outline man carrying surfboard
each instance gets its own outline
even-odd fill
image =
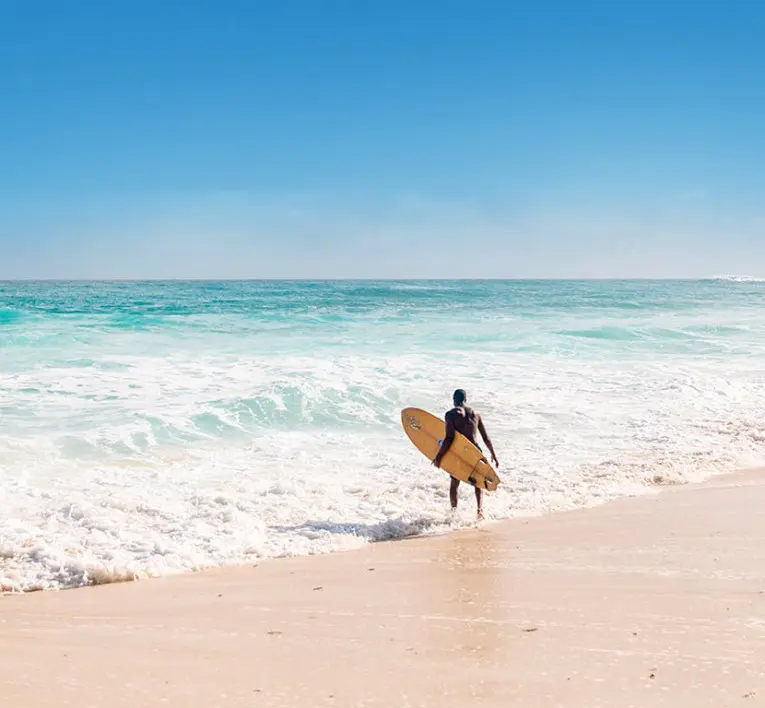
[[[439,468],[442,458],[447,452],[455,437],[455,431],[460,433],[481,450],[476,438],[479,431],[490,452],[492,460],[497,468],[499,464],[492,444],[480,415],[474,410],[466,405],[467,401],[467,393],[462,389],[457,389],[453,395],[454,408],[447,412],[445,416],[446,430],[444,439],[432,463]],[[458,488],[461,480],[451,476],[450,497],[452,509],[456,510],[458,502]],[[479,519],[483,518],[482,503],[482,489],[476,486],[475,491],[477,506],[477,514]]]

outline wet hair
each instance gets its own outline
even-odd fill
[[[457,406],[462,405],[466,401],[467,397],[466,392],[462,389],[458,389],[454,391],[453,398],[454,404]]]

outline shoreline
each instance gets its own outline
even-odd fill
[[[531,512],[508,518],[486,519],[480,522],[463,520],[455,527],[450,527],[447,520],[432,532],[418,532],[376,540],[367,540],[363,545],[333,550],[323,553],[312,553],[292,555],[268,556],[251,560],[242,560],[229,563],[142,577],[128,577],[128,571],[114,572],[115,579],[101,580],[71,587],[53,588],[35,588],[27,590],[5,590],[0,587],[0,602],[3,598],[39,594],[68,592],[96,588],[111,585],[135,585],[141,583],[171,580],[183,577],[230,571],[297,559],[329,557],[362,552],[370,547],[406,541],[435,540],[461,534],[479,533],[504,525],[525,524],[532,520],[544,519],[553,516],[582,513],[632,500],[649,499],[666,494],[699,487],[713,487],[718,479],[724,483],[745,480],[761,471],[765,475],[765,466],[752,466],[729,472],[715,474],[703,480],[680,483],[647,483],[644,491],[607,499],[582,506]],[[460,500],[461,508],[467,506],[471,508],[474,503],[472,496]],[[103,578],[107,573],[96,568],[94,574]]]
[[[733,705],[765,696],[765,590],[765,470],[757,468],[588,508],[500,522],[434,537],[409,537],[406,543],[376,543],[348,552],[278,559],[252,567],[226,567],[138,582],[79,588],[82,592],[9,594],[0,605],[0,688],[14,708],[73,705],[146,706],[324,706],[457,705],[686,706]]]

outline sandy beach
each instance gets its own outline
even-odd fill
[[[420,706],[708,706],[763,705],[765,695],[765,472],[749,471],[701,485],[666,489],[655,495],[622,500],[600,507],[500,523],[436,538],[421,538],[371,545],[360,551],[265,562],[259,566],[220,570],[136,583],[0,598],[0,693],[4,704],[16,708],[52,706]]]

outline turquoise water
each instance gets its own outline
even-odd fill
[[[9,517],[0,529],[0,584],[9,589],[68,587],[110,577],[153,575],[282,555],[326,552],[404,534],[433,532],[470,523],[475,512],[471,493],[463,488],[458,517],[448,515],[447,476],[429,466],[403,435],[398,416],[402,407],[413,404],[443,414],[453,388],[464,387],[486,420],[500,457],[503,486],[485,502],[488,517],[496,519],[586,505],[763,461],[765,446],[765,283],[738,279],[697,281],[576,281],[0,283],[0,500]]]

